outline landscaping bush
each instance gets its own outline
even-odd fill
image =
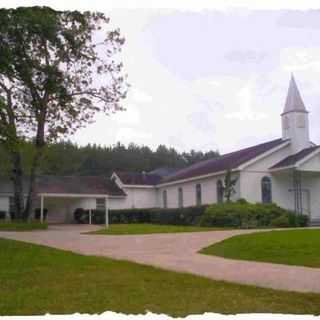
[[[41,215],[41,210],[40,208],[36,208],[35,211],[35,215],[34,215],[36,220],[39,220]],[[45,208],[43,210],[43,219],[45,220],[47,216],[48,210],[49,209]]]
[[[4,211],[0,211],[0,220],[2,220],[6,219],[6,212]]]
[[[201,215],[203,215],[207,206],[200,206],[196,207],[190,207],[175,209],[163,209],[159,208],[143,209],[127,209],[109,210],[109,224],[118,223],[130,224],[133,223],[145,223],[177,225],[198,225]],[[89,223],[89,210],[85,210],[80,208],[74,212],[74,219],[79,223]],[[105,223],[105,211],[92,210],[92,223],[97,224],[101,224]]]
[[[243,228],[253,228],[276,227],[285,227],[306,226],[308,223],[308,217],[304,215],[296,215],[274,204],[260,204],[262,203],[253,204],[243,201],[238,201],[236,202],[217,204],[213,204],[206,209],[205,214],[201,217],[200,226],[209,227],[220,227]]]
[[[305,227],[309,225],[309,216],[307,215],[302,215],[293,213],[295,212],[291,212],[288,214],[289,222],[290,226],[297,227]]]
[[[246,229],[253,228],[280,227],[300,227],[308,225],[308,217],[304,215],[297,215],[282,208],[274,204],[252,204],[243,199],[234,202],[205,206],[165,209],[161,208],[141,209],[127,209],[109,210],[109,223],[114,224],[149,223],[167,225],[187,225],[185,226],[199,225],[205,227],[219,227],[242,228]],[[74,211],[74,219],[79,223],[89,223],[89,211],[79,208]],[[105,224],[105,211],[101,210],[91,210],[92,216],[92,223],[97,224]]]
[[[271,226],[274,227],[289,227],[290,225],[289,219],[288,215],[283,214],[283,215],[280,216],[271,220]]]

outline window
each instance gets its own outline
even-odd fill
[[[201,186],[201,184],[197,184],[196,187],[196,205],[199,206],[201,205],[202,201]]]
[[[224,194],[224,190],[222,181],[220,180],[218,180],[217,183],[216,188],[217,186],[217,203],[223,203]]]
[[[167,208],[167,192],[165,189],[162,193],[163,207],[163,208]]]
[[[105,198],[97,198],[96,201],[96,209],[100,211],[105,211],[106,209]]]
[[[178,206],[179,208],[183,208],[183,190],[180,186],[180,188],[178,188]]]
[[[272,201],[272,187],[271,178],[266,176],[262,178],[261,183],[262,202],[263,203],[271,203]]]

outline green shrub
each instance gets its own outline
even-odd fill
[[[280,216],[271,220],[271,226],[274,227],[289,227],[290,225],[290,224],[289,220],[288,215],[283,214],[283,215]]]
[[[127,209],[109,210],[109,223],[122,223],[126,224],[135,223],[148,223],[159,224],[182,225],[198,225],[200,218],[204,213],[207,206],[200,206],[196,207],[177,208],[169,209],[156,208],[144,209]],[[79,208],[74,213],[74,219],[79,223],[89,223],[89,211]],[[105,211],[92,210],[92,223],[101,224],[105,223]]]
[[[4,211],[0,211],[0,220],[2,220],[6,219],[6,212]]]
[[[263,204],[259,203],[255,204],[249,203],[244,200],[241,200],[236,202],[219,204],[214,204],[208,207],[205,212],[200,221],[200,226],[209,227],[215,226],[216,227],[249,228],[281,227],[296,226],[305,226],[308,222],[308,216],[297,216],[286,210],[274,204]]]
[[[238,198],[240,199],[236,200],[237,203],[242,204],[246,204],[249,202],[247,200],[243,198]]]
[[[295,227],[305,227],[309,225],[309,217],[310,216],[306,215],[297,214],[293,212],[289,212],[288,217],[290,224],[290,226]]]
[[[35,212],[34,216],[36,220],[39,220],[41,217],[41,210],[40,208],[36,208],[35,211]],[[48,209],[46,208],[45,208],[43,210],[43,218],[45,221],[48,213]]]

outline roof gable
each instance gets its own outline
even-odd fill
[[[307,148],[306,148],[296,153],[285,158],[274,165],[269,169],[273,170],[271,169],[277,169],[294,166],[300,161],[315,151],[320,148],[320,146],[315,146]]]

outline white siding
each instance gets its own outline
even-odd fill
[[[240,176],[240,189],[241,197],[246,199],[248,201],[253,203],[257,202],[261,202],[262,197],[261,192],[261,179],[265,176],[270,176],[272,181],[273,182],[273,177],[269,172],[269,168],[278,162],[286,157],[290,154],[290,147],[288,146],[279,150],[248,166],[241,171]],[[273,188],[272,193],[273,200],[275,199],[274,196],[276,192],[275,188],[273,183],[272,183]]]
[[[115,209],[138,208],[152,208],[157,206],[157,194],[155,188],[138,188],[140,187],[134,188],[135,187],[126,188],[124,187],[123,189],[127,196],[123,199],[109,199],[109,205],[110,209]]]
[[[201,183],[202,200],[202,204],[209,204],[217,202],[217,182],[219,179],[223,180],[225,176],[221,175],[207,178],[199,179],[193,181],[180,183],[176,183],[173,185],[159,187],[158,192],[158,203],[160,207],[163,207],[162,194],[163,190],[167,190],[167,200],[168,208],[178,208],[178,189],[181,188],[183,189],[183,207],[196,206],[196,185]],[[240,183],[239,178],[235,187],[236,193],[233,195],[232,200],[240,199]],[[238,173],[234,173],[231,177],[239,177]]]

